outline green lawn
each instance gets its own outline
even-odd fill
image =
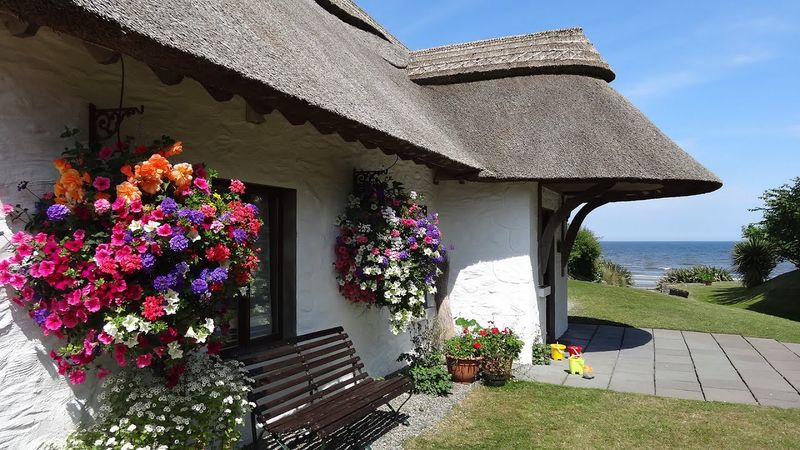
[[[758,296],[744,298],[749,300],[737,303],[725,299],[734,298],[732,293],[740,292],[740,288],[733,284],[706,287],[694,286],[693,294],[687,299],[654,292],[571,280],[569,284],[569,298],[572,305],[569,314],[572,322],[615,324],[649,328],[660,328],[738,334],[759,337],[767,337],[790,342],[800,342],[800,322],[747,309],[747,302],[754,306],[770,304],[773,311],[779,303],[784,308],[797,310],[795,303],[800,302],[800,297],[786,292],[796,292],[797,286],[791,289],[783,288],[778,291],[791,296],[777,300],[775,294],[763,294],[768,300],[757,300]]]
[[[727,448],[760,449],[795,448],[800,440],[800,411],[766,407],[673,399],[592,389],[585,389],[526,382],[514,382],[502,388],[478,388],[461,404],[431,430],[406,444],[406,450],[452,449],[615,448]]]
[[[689,291],[692,298],[719,305],[726,305],[790,319],[800,322],[800,269],[779,276],[760,286],[750,289],[746,289],[737,282],[717,282],[709,286],[694,284],[676,285],[676,287]]]

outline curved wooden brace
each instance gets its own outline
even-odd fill
[[[590,201],[599,195],[611,189],[616,183],[612,181],[595,184],[585,191],[578,194],[563,203],[555,212],[546,225],[540,236],[539,243],[539,274],[541,279],[548,264],[551,254],[555,231],[560,224],[568,218],[573,209],[582,204]]]
[[[598,199],[586,203],[576,214],[572,221],[570,223],[561,251],[562,256],[561,261],[561,266],[562,274],[568,262],[569,255],[574,244],[577,234],[581,227],[583,222],[590,212],[610,202],[608,200]]]

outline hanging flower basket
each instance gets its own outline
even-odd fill
[[[12,257],[0,263],[0,283],[10,285],[17,292],[10,299],[24,307],[46,335],[54,335],[64,344],[51,352],[60,374],[67,375],[73,384],[83,383],[88,369],[95,369],[99,379],[110,373],[105,361],[115,361],[117,365],[159,369],[173,385],[185,368],[184,357],[190,350],[205,349],[211,353],[218,352],[231,300],[250,280],[259,262],[253,246],[262,224],[255,206],[241,202],[244,184],[234,180],[226,191],[217,191],[211,186],[215,174],[201,165],[173,164],[167,159],[182,152],[182,144],[166,138],[149,146],[135,146],[125,143],[94,150],[77,143],[54,163],[61,175],[52,192],[41,197],[25,231],[20,231],[11,238]],[[77,131],[69,130],[62,136],[72,138]],[[11,217],[21,217],[28,213],[20,210]]]
[[[348,199],[344,213],[337,218],[339,230],[335,246],[336,256],[335,269],[341,294],[350,302],[389,308],[392,333],[396,334],[405,330],[412,319],[425,317],[426,295],[436,293],[435,284],[438,276],[442,273],[439,267],[444,261],[446,253],[441,241],[442,235],[438,227],[438,214],[428,213],[420,195],[413,191],[408,192],[403,189],[402,185],[384,174],[373,174],[360,181]]]

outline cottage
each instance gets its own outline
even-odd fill
[[[24,179],[36,194],[49,190],[56,175],[51,163],[63,146],[58,134],[65,125],[101,134],[110,130],[96,124],[123,107],[144,107],[125,118],[120,134],[150,139],[166,134],[184,141],[186,160],[206,162],[226,178],[241,178],[257,195],[267,222],[263,244],[267,256],[260,284],[238,326],[240,346],[255,346],[270,340],[341,324],[349,332],[370,373],[378,376],[398,369],[397,355],[409,348],[408,336],[390,333],[385,311],[348,303],[339,294],[333,269],[334,223],[352,187],[353,170],[385,170],[408,187],[425,194],[430,208],[439,212],[446,243],[453,246],[443,291],[452,315],[489,320],[518,330],[527,345],[522,358],[527,361],[533,341],[557,339],[567,328],[566,256],[585,216],[606,203],[708,193],[722,186],[719,180],[676,145],[609,85],[616,75],[579,29],[566,29],[411,51],[349,0],[183,1],[0,0],[0,147],[0,200],[5,204],[31,204],[31,197],[15,188]],[[3,294],[0,305],[0,448],[33,448],[59,440],[91,409],[97,383],[70,386],[56,374],[46,350],[53,343]],[[5,234],[19,226],[3,220]],[[95,124],[86,122],[91,107]]]

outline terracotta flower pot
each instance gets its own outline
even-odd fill
[[[484,361],[483,368],[481,372],[481,377],[485,385],[490,386],[501,386],[505,385],[512,375],[512,365],[513,361],[511,359],[493,360],[487,360]]]
[[[448,371],[451,375],[454,382],[461,383],[470,383],[474,382],[481,368],[481,358],[472,358],[464,359],[447,356],[446,359]]]

